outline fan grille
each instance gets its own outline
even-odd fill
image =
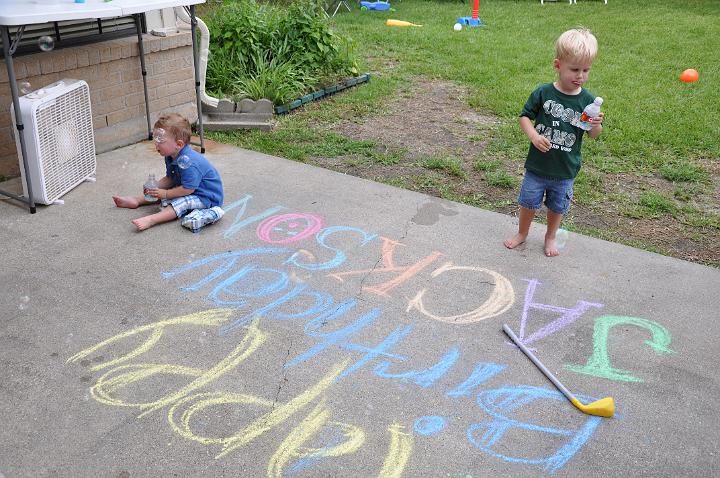
[[[82,84],[60,95],[52,102],[42,106],[38,109],[36,118],[39,143],[38,153],[41,171],[45,185],[45,195],[50,202],[57,199],[95,172],[96,164],[89,91],[87,84]]]

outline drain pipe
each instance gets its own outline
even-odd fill
[[[220,99],[209,96],[205,90],[207,64],[209,53],[209,47],[210,35],[208,27],[200,18],[196,16],[197,25],[200,31],[199,50],[200,95],[201,103],[217,109]],[[174,7],[175,13],[179,19],[188,24],[191,22],[190,16],[183,7]]]

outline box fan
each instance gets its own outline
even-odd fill
[[[62,203],[60,197],[85,180],[93,181],[96,170],[96,160],[89,88],[86,82],[81,80],[64,79],[20,97],[19,102],[24,129],[22,133],[25,140],[29,178],[25,177],[18,132],[15,127],[15,137],[23,182],[24,196],[29,196],[26,185],[28,178],[32,185],[33,201],[42,204]],[[11,108],[11,116],[15,124],[14,108]]]

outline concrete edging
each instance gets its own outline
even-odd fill
[[[275,114],[286,114],[295,109],[305,104],[339,92],[343,90],[369,81],[370,77],[369,72],[355,77],[351,78],[339,83],[316,91],[308,94],[285,105],[275,106],[274,110]]]
[[[241,129],[258,129],[267,131],[272,129],[272,114],[286,114],[302,105],[325,97],[362,83],[369,82],[371,76],[366,73],[359,76],[347,79],[337,84],[316,91],[303,96],[285,105],[274,106],[270,100],[266,99],[255,100],[244,99],[238,102],[227,99],[221,99],[217,106],[203,105],[203,125],[205,130],[212,131],[221,131]]]

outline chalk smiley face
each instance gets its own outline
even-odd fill
[[[258,225],[256,233],[259,238],[264,241],[273,244],[285,244],[300,241],[318,232],[323,226],[321,217],[307,213],[290,213],[279,215],[271,216]]]

